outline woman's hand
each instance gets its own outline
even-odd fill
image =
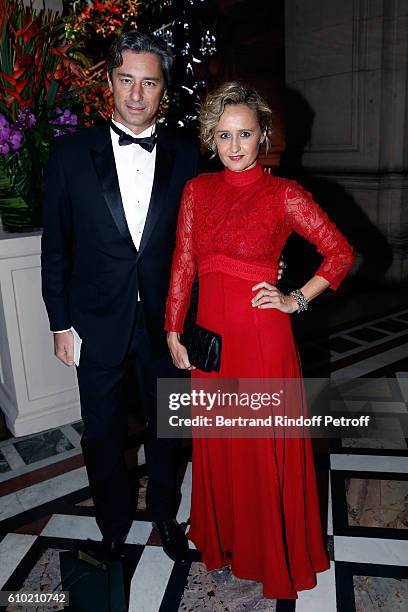
[[[284,273],[284,271],[287,267],[287,265],[283,258],[281,256],[278,263],[277,280],[280,281]]]
[[[274,308],[280,310],[281,312],[290,314],[294,312],[298,309],[298,304],[291,296],[285,295],[273,285],[265,281],[263,281],[252,287],[253,291],[259,290],[258,291],[251,301],[251,306],[263,309],[268,308]]]
[[[182,369],[187,369],[192,370],[196,368],[190,364],[186,347],[181,344],[179,340],[180,335],[176,332],[168,332],[167,337],[167,341],[170,352],[172,357],[173,363],[177,368]]]

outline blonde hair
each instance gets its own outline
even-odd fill
[[[272,112],[266,102],[255,89],[246,86],[238,82],[233,81],[222,84],[217,90],[207,95],[201,106],[199,119],[200,127],[200,137],[203,148],[216,154],[215,133],[215,129],[227,105],[244,105],[249,107],[255,111],[262,132],[266,137],[266,148],[268,149],[269,141],[269,137],[272,127]]]

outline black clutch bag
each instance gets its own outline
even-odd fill
[[[186,347],[190,363],[201,371],[208,372],[214,371],[219,372],[220,368],[222,341],[221,335],[191,322],[186,322],[183,333],[180,339],[181,343]]]

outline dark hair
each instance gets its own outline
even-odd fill
[[[132,30],[123,33],[115,40],[110,47],[107,56],[107,70],[110,78],[112,78],[112,70],[122,65],[123,61],[122,52],[128,50],[137,53],[152,53],[159,56],[162,70],[166,84],[168,86],[170,79],[170,73],[173,62],[173,55],[166,43],[161,39],[149,34],[142,33],[136,30]]]

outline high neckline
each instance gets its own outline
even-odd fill
[[[255,166],[247,170],[241,171],[242,172],[233,171],[227,168],[224,168],[224,177],[227,182],[232,185],[237,186],[245,186],[253,183],[260,179],[264,174],[263,168],[259,162]]]

